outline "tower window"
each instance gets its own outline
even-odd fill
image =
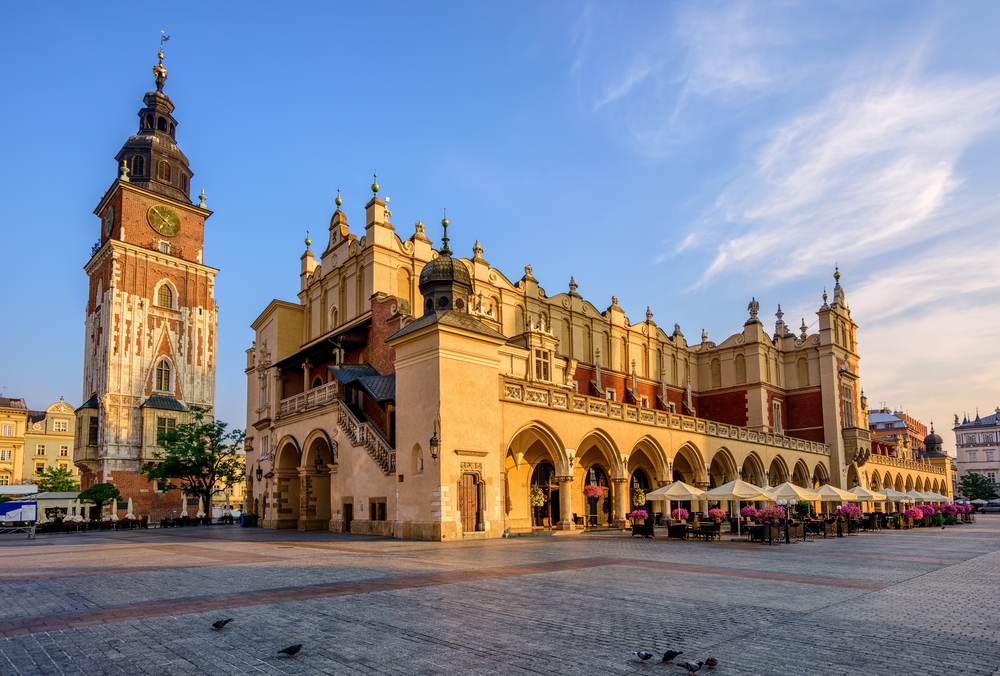
[[[180,178],[181,188],[184,192],[187,192],[189,188],[189,178],[186,174],[181,174]]]
[[[161,253],[170,254],[170,243],[165,241],[160,241],[158,246]]]
[[[160,361],[156,369],[156,390],[161,391],[170,391],[170,371],[171,371],[169,363],[165,359]]]
[[[147,114],[144,119],[143,128],[148,129],[153,129],[153,119],[152,115]]]
[[[98,442],[99,419],[98,416],[92,416],[89,418],[88,437],[88,445],[92,446],[96,446]]]
[[[165,161],[160,161],[158,168],[158,179],[169,182],[171,178],[171,174],[170,165]]]
[[[172,138],[174,137],[175,131],[175,125],[170,123],[169,128],[169,133]]]
[[[141,156],[134,156],[132,159],[132,167],[131,172],[133,177],[137,177],[144,176],[145,174],[144,158]]]
[[[168,284],[162,284],[158,291],[157,303],[160,307],[171,308],[173,307],[172,298],[172,291]]]
[[[167,123],[165,119],[160,116],[157,121],[157,129],[160,131],[167,132]]]

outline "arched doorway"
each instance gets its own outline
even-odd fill
[[[631,474],[629,484],[629,497],[630,511],[641,509],[645,510],[651,517],[653,515],[651,502],[644,498],[638,503],[635,498],[638,496],[640,489],[644,495],[649,493],[651,489],[650,485],[650,481],[646,471],[641,468],[636,468]]]
[[[268,506],[268,519],[270,527],[279,528],[298,529],[300,513],[300,482],[298,469],[299,463],[299,451],[295,442],[289,439],[280,445],[272,479],[273,483],[272,500]]]
[[[771,463],[767,474],[769,486],[777,486],[788,481],[788,470],[781,456],[776,456]]]
[[[552,528],[560,521],[559,486],[554,465],[548,460],[543,460],[536,465],[531,476],[529,498],[532,505],[534,524],[535,528]],[[541,495],[540,499],[531,497]]]
[[[299,530],[329,530],[331,515],[331,486],[329,466],[332,460],[329,446],[325,434],[320,434],[308,442],[308,449],[303,459],[303,469],[301,482],[302,502],[301,512]]]
[[[587,469],[584,485],[584,501],[586,506],[587,526],[610,526],[612,521],[612,497],[607,473],[602,466],[596,464]],[[600,496],[595,495],[587,497],[587,486],[592,486],[602,488],[604,493]]]

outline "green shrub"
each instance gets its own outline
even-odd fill
[[[944,523],[948,525],[955,525],[959,523],[959,518],[954,515],[950,515],[945,518]]]
[[[937,526],[941,526],[945,524],[945,519],[944,515],[940,514],[935,514],[932,518],[933,525]]]

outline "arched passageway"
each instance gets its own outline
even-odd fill
[[[307,441],[307,450],[303,457],[300,484],[300,507],[299,530],[329,530],[331,517],[331,487],[330,466],[332,462],[331,451],[326,436],[321,433]]]

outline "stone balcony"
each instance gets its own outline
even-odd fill
[[[567,389],[536,382],[528,382],[502,377],[501,401],[559,410],[575,414],[620,420],[625,422],[660,428],[686,431],[770,446],[829,456],[830,450],[828,445],[793,437],[763,432],[733,425],[693,417],[579,394]]]
[[[946,474],[945,468],[932,465],[927,463],[876,454],[872,454],[869,459],[869,462],[880,465],[944,475]]]
[[[856,463],[859,467],[865,464],[872,457],[871,444],[871,434],[869,430],[865,428],[855,427],[842,428],[842,436],[844,441],[845,459],[846,464]]]
[[[279,401],[277,418],[282,418],[327,405],[336,401],[338,393],[338,381],[333,381]]]

